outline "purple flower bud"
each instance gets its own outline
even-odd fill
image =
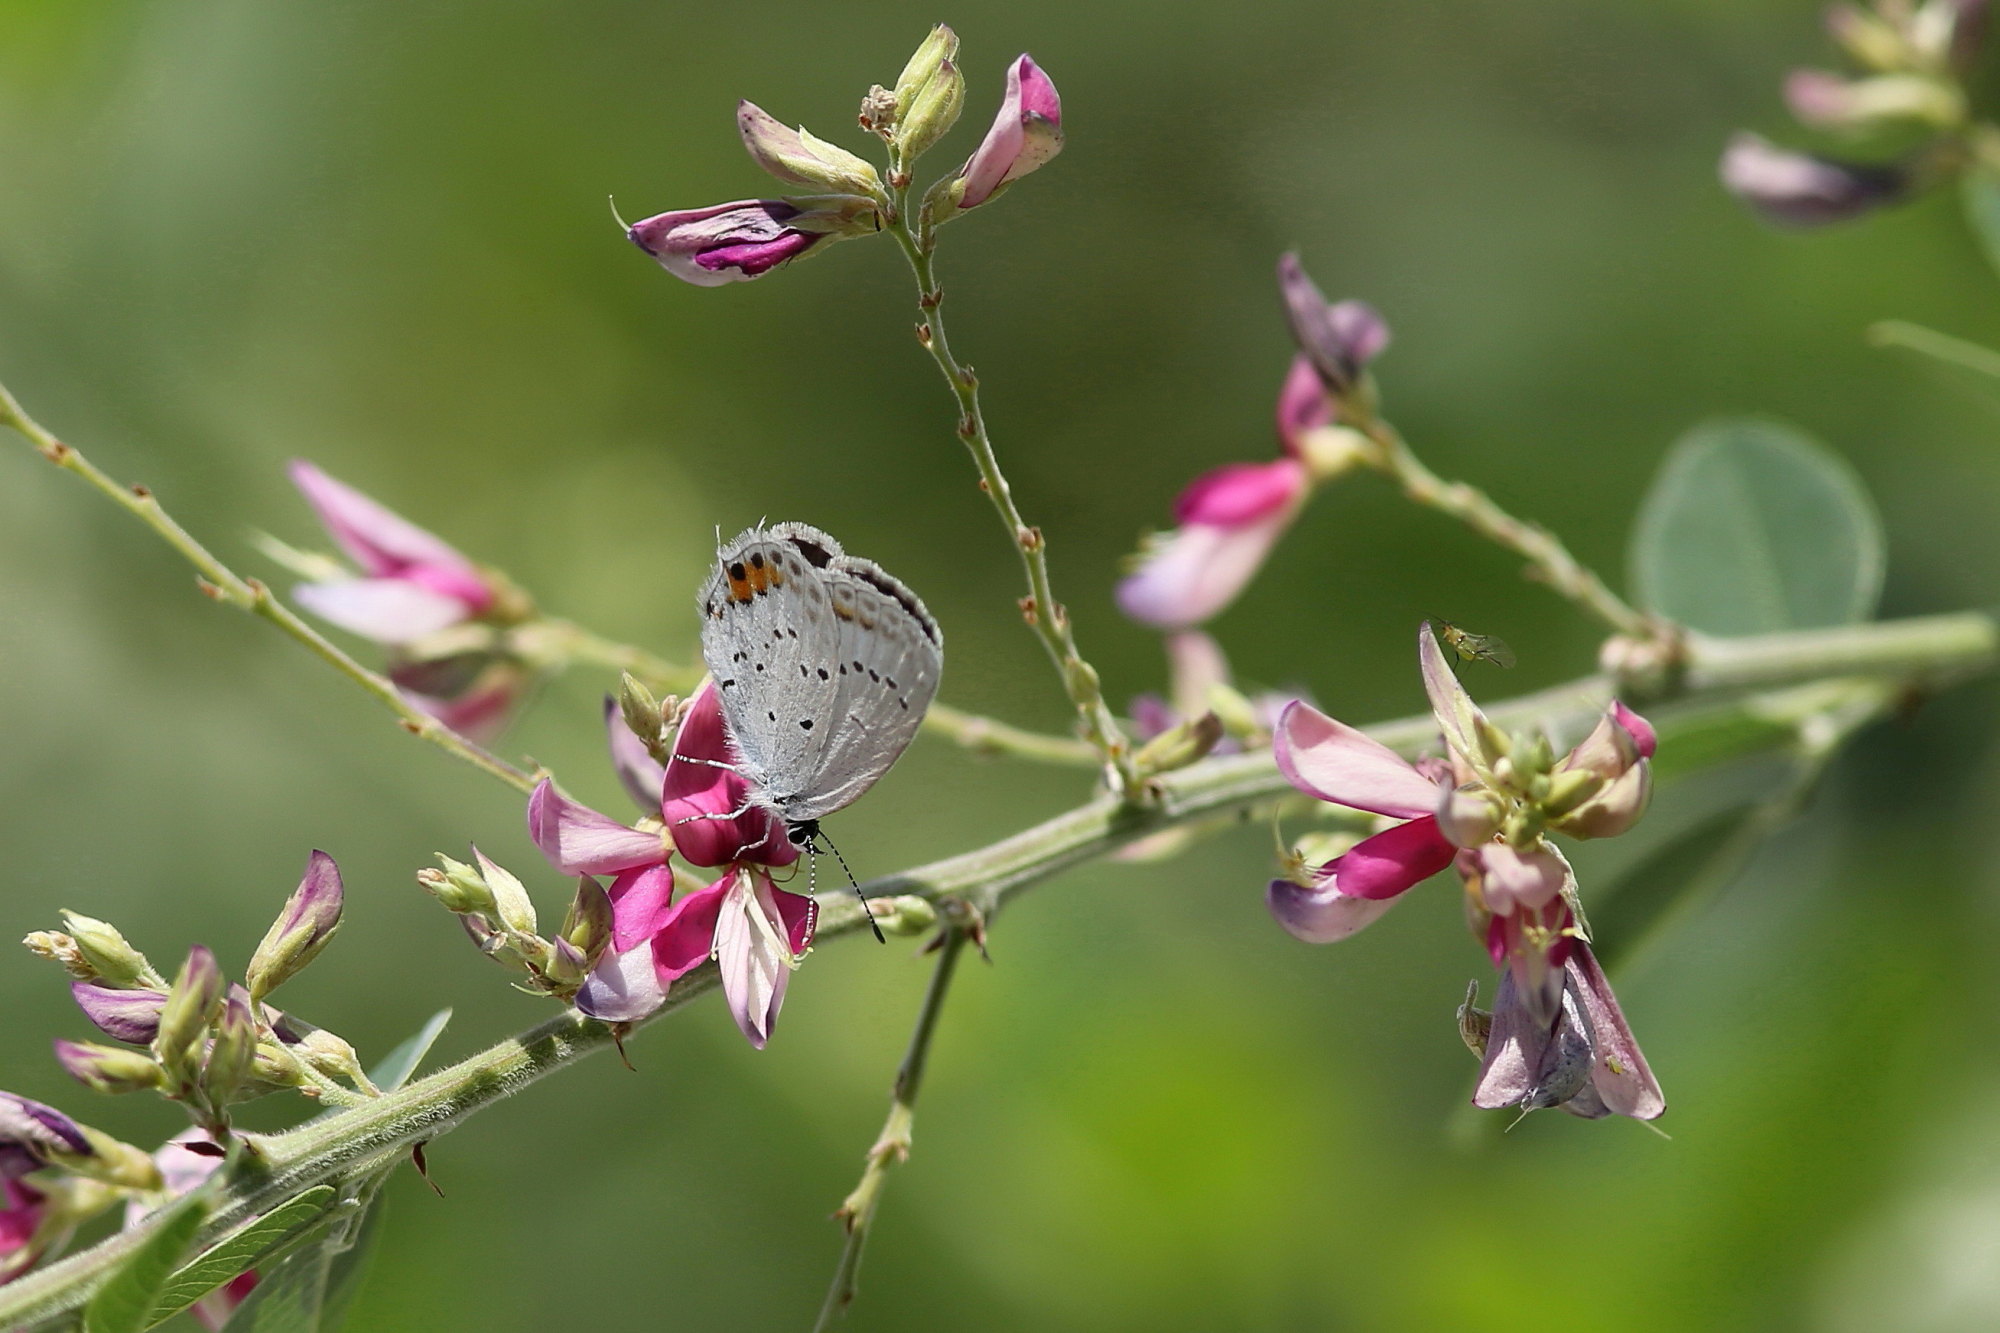
[[[55,1154],[89,1156],[95,1151],[80,1126],[64,1114],[44,1104],[10,1093],[0,1092],[0,1179],[14,1180],[47,1164]]]
[[[1305,438],[1313,431],[1332,424],[1336,416],[1334,406],[1311,359],[1300,352],[1293,359],[1282,387],[1276,410],[1277,435],[1286,453],[1294,458],[1303,456]]]
[[[1060,152],[1064,144],[1059,96],[1052,82],[1028,55],[1022,55],[1008,68],[1006,93],[994,123],[981,143],[960,171],[963,187],[958,206],[963,209],[984,203],[1003,187],[1037,169]]]
[[[1765,219],[1780,226],[1813,227],[1851,219],[1906,197],[1912,181],[1908,167],[1896,164],[1876,165],[1854,164],[1780,149],[1760,136],[1746,132],[1733,137],[1722,158],[1719,173],[1725,187]]]
[[[660,214],[632,225],[627,236],[675,276],[697,286],[715,286],[759,277],[781,264],[801,256],[824,241],[861,234],[879,227],[874,201],[859,196],[833,195],[814,198],[749,200]]]
[[[166,1079],[158,1063],[147,1053],[126,1048],[75,1042],[59,1038],[52,1043],[58,1061],[68,1073],[80,1083],[96,1092],[114,1094],[152,1089],[162,1087]]]
[[[1391,335],[1380,314],[1365,302],[1350,300],[1330,305],[1302,266],[1295,252],[1284,254],[1277,265],[1279,282],[1293,336],[1302,353],[1308,357],[1327,389],[1337,395],[1349,391],[1366,367],[1387,347]]]
[[[119,1040],[141,1045],[150,1044],[158,1032],[161,1014],[167,999],[166,993],[151,990],[115,989],[84,982],[72,983],[72,994],[87,1018],[107,1034]]]
[[[302,879],[255,952],[244,975],[251,997],[259,1000],[314,960],[340,925],[343,905],[343,884],[333,857],[314,849]]]

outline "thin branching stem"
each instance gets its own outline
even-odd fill
[[[938,944],[938,957],[892,1089],[890,1107],[882,1131],[868,1151],[860,1181],[835,1213],[845,1229],[843,1248],[815,1327],[816,1332],[830,1328],[854,1300],[861,1259],[889,1169],[907,1160],[911,1146],[915,1107],[944,1002],[968,939],[966,929],[948,923]]]
[[[198,587],[213,600],[269,622],[382,702],[395,714],[403,728],[523,793],[533,790],[535,776],[503,760],[415,706],[388,678],[369,669],[339,648],[282,603],[260,579],[238,575],[172,518],[147,486],[122,485],[30,417],[6,388],[0,385],[0,425],[10,426],[32,443],[44,458],[78,477],[153,530],[198,571]]]

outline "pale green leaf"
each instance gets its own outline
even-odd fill
[[[384,1092],[394,1091],[404,1085],[414,1073],[451,1018],[453,1010],[445,1008],[434,1014],[419,1031],[396,1047],[380,1061],[370,1075],[371,1081]]]
[[[274,1259],[284,1248],[327,1219],[338,1193],[332,1186],[324,1185],[301,1192],[223,1239],[177,1270],[166,1284],[152,1318],[157,1324],[242,1274]]]
[[[139,1333],[153,1324],[153,1313],[162,1293],[210,1211],[209,1191],[199,1190],[170,1205],[155,1219],[150,1236],[94,1295],[84,1310],[83,1333]]]
[[[1854,623],[1871,615],[1881,589],[1885,546],[1876,510],[1851,468],[1823,445],[1791,427],[1766,420],[1712,422],[1692,430],[1672,448],[1641,507],[1630,559],[1637,594],[1650,609],[1698,631],[1722,637]]]

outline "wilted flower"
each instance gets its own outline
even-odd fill
[[[990,130],[960,171],[961,190],[957,207],[968,210],[987,201],[1003,187],[1032,172],[1058,154],[1063,146],[1060,99],[1051,80],[1028,55],[1022,55],[1008,68],[1006,94]]]
[[[857,195],[831,194],[811,197],[736,201],[702,208],[664,213],[631,225],[627,236],[671,274],[697,286],[712,286],[759,277],[779,265],[809,253],[827,242],[871,233],[881,228],[875,200]]]
[[[309,463],[295,460],[289,467],[291,478],[316,512],[329,535],[361,570],[359,577],[325,579],[299,585],[293,594],[302,606],[343,629],[386,644],[399,645],[486,613],[495,603],[496,589],[491,579],[455,548]]]
[[[1783,226],[1814,227],[1850,219],[1904,198],[1911,186],[1911,170],[1902,164],[1873,165],[1852,163],[1781,149],[1754,133],[1741,132],[1732,139],[1721,160],[1720,175],[1726,188],[1767,220]]]
[[[1665,1112],[1665,1099],[1587,942],[1576,939],[1562,967],[1563,983],[1559,1012],[1552,1023],[1533,1013],[1509,972],[1502,972],[1473,1101],[1483,1109],[1519,1106],[1526,1111],[1556,1106],[1586,1119],[1615,1114],[1650,1120]]]
[[[747,1040],[760,1049],[766,1042],[782,1002],[790,970],[809,948],[817,909],[812,899],[776,888],[766,867],[793,864],[799,854],[778,817],[749,801],[747,784],[734,772],[715,685],[710,681],[695,695],[682,722],[661,781],[661,814],[676,851],[693,865],[727,867],[723,876],[711,885],[687,893],[671,905],[658,893],[614,895],[614,943],[575,999],[580,1010],[606,1021],[636,1021],[660,1007],[672,982],[714,957],[730,1009]],[[621,769],[640,768],[639,781],[648,777],[629,750],[619,756]]]
[[[1296,253],[1285,253],[1278,262],[1279,285],[1291,330],[1301,353],[1308,358],[1329,392],[1339,395],[1349,393],[1367,367],[1388,345],[1390,334],[1385,321],[1373,307],[1357,299],[1330,304],[1303,268]]]

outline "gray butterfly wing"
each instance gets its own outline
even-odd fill
[[[938,687],[942,667],[941,631],[914,593],[871,562],[844,556],[832,559],[820,573],[837,633],[832,663],[833,692],[827,732],[813,770],[782,801],[788,819],[819,819],[852,803],[890,768],[913,738]]]
[[[816,771],[833,714],[837,682],[830,657],[837,639],[831,598],[822,569],[841,555],[833,539],[801,523],[746,530],[722,548],[715,569],[699,594],[704,661],[716,681],[725,725],[737,750],[743,777],[781,809],[798,776]]]

